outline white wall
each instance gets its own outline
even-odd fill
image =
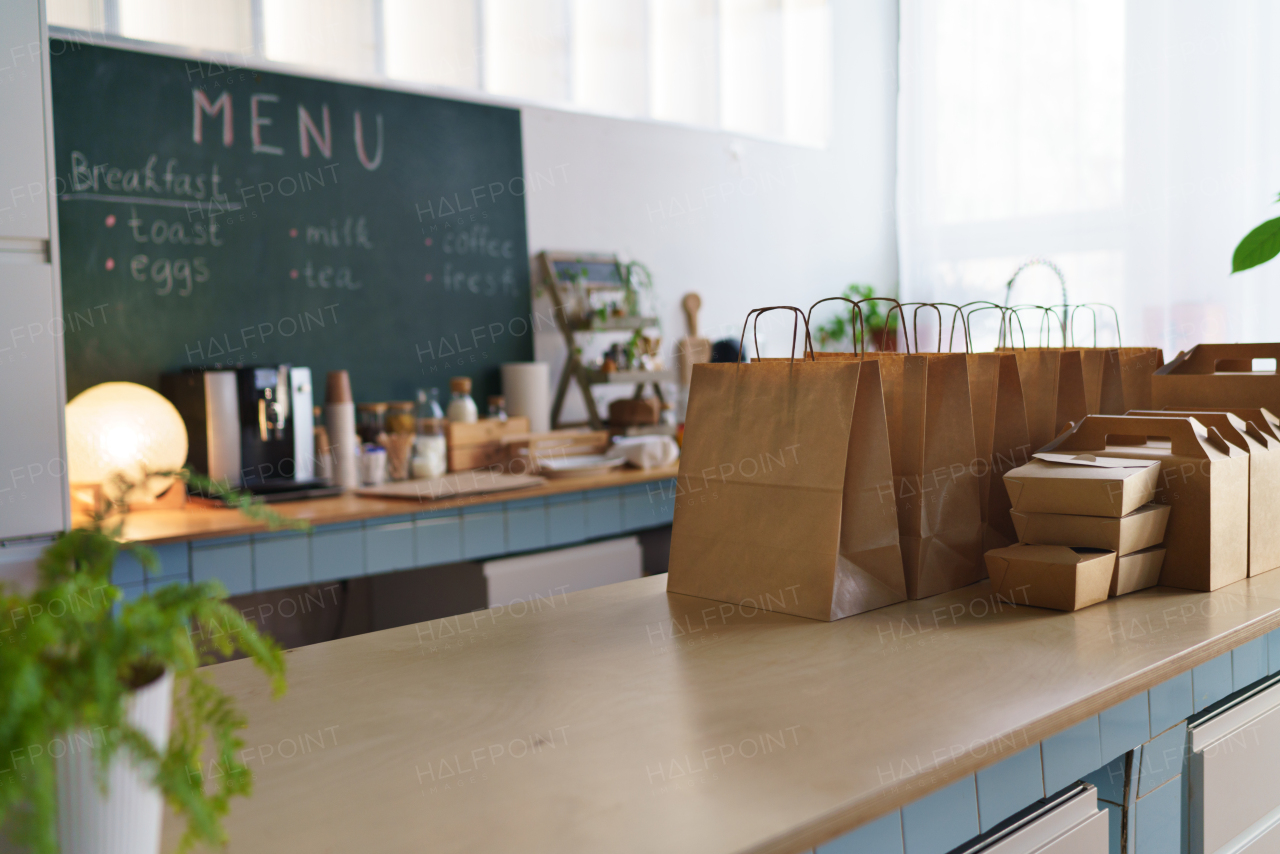
[[[526,196],[530,252],[546,249],[615,252],[649,265],[661,304],[665,352],[686,332],[679,299],[691,289],[702,295],[701,333],[707,338],[738,337],[747,309],[782,302],[806,308],[818,298],[835,295],[853,280],[891,292],[897,287],[897,253],[894,219],[898,11],[896,0],[833,0],[834,117],[831,143],[824,151],[744,138],[729,133],[528,107],[523,110],[525,172],[537,189]],[[791,322],[776,312],[772,323],[761,322],[763,351],[767,327],[770,352],[780,355],[790,342]],[[536,341],[537,358],[551,362],[556,377],[565,352],[558,334],[541,334]],[[583,418],[580,399],[571,394],[566,420]],[[554,185],[536,180],[537,173],[555,178]]]

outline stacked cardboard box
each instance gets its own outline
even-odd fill
[[[1157,583],[1165,553],[1162,543],[1171,507],[1153,503],[1161,466],[1150,460],[1098,457],[1094,455],[1039,453],[1026,465],[1011,470],[1003,476],[1012,506],[1011,515],[1020,543],[986,552],[987,569],[998,594],[1013,602],[1063,610],[1074,610]]]

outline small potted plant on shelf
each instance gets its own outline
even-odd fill
[[[853,321],[852,314],[846,303],[831,303],[839,308],[830,320],[816,328],[817,345],[822,351],[848,345],[856,351],[862,348],[861,331]],[[885,313],[878,302],[869,302],[862,305],[863,322],[871,339],[866,349],[888,352],[897,351],[898,314],[893,312]],[[841,295],[855,302],[873,297],[874,289],[869,285],[849,284]]]
[[[281,650],[224,601],[227,593],[217,581],[166,585],[126,602],[110,577],[118,553],[129,552],[151,573],[158,567],[155,555],[144,546],[119,542],[130,493],[142,486],[117,477],[106,507],[52,543],[41,555],[36,588],[25,591],[0,583],[0,835],[38,854],[121,851],[151,854],[158,852],[163,801],[186,821],[183,850],[197,843],[224,844],[223,818],[233,797],[250,794],[253,776],[237,756],[243,745],[237,734],[247,723],[227,695],[199,673],[198,666],[240,650],[265,672],[277,697],[286,688]],[[272,526],[288,523],[245,496],[231,493],[185,470],[147,476],[179,478]],[[197,631],[215,625],[220,631]]]

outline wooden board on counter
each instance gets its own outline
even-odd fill
[[[1068,614],[995,602],[989,583],[828,623],[665,592],[665,575],[301,648],[288,653],[290,692],[276,702],[248,660],[218,665],[204,671],[235,698],[248,717],[246,761],[256,774],[253,798],[235,802],[228,823],[231,853],[364,850],[456,852],[800,852],[1004,758],[1280,626],[1280,572],[1272,572],[1206,594],[1157,587]],[[174,850],[180,828],[166,820],[166,850]]]
[[[453,498],[415,500],[367,497],[349,493],[340,496],[272,504],[271,508],[287,518],[302,520],[315,526],[489,504],[670,479],[677,475],[677,466],[646,470],[626,468],[598,476],[549,481],[542,485],[507,491]],[[266,526],[252,520],[235,510],[190,506],[179,510],[150,510],[134,512],[126,517],[123,534],[124,540],[154,544],[245,535],[266,530]]]

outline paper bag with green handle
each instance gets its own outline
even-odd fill
[[[1152,374],[1152,409],[1204,407],[1264,407],[1274,412],[1280,412],[1280,379],[1275,362],[1280,356],[1280,343],[1244,343],[1240,344],[1199,344],[1182,353]],[[1255,359],[1271,360],[1270,369],[1254,370]]]
[[[667,591],[831,621],[906,599],[906,587],[898,536],[883,398],[877,362],[817,362],[808,358],[693,366],[680,467],[677,479]],[[775,308],[795,311],[798,325],[804,313],[789,306],[753,310],[747,319]]]
[[[1101,457],[1149,459],[1162,463],[1155,500],[1171,507],[1165,542],[1167,553],[1159,581],[1163,585],[1209,592],[1248,576],[1248,456],[1234,448],[1215,429],[1190,418],[1090,415],[1045,447],[1044,451],[1058,453],[1086,453]]]

